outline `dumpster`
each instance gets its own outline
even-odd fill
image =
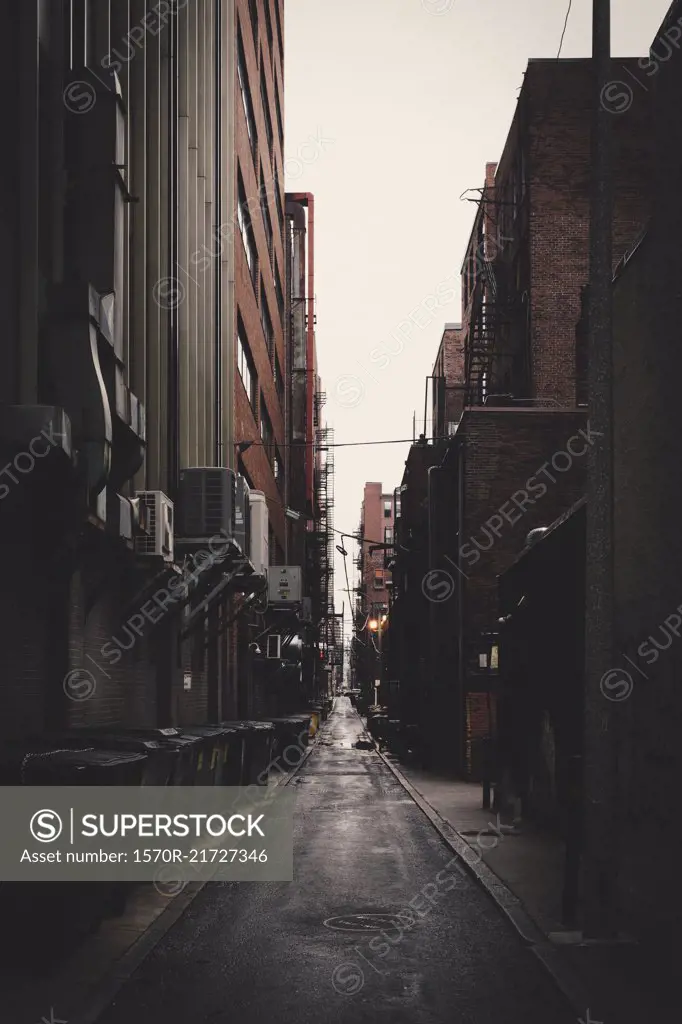
[[[171,727],[139,727],[127,728],[116,729],[117,734],[132,737],[153,740],[174,752],[174,769],[170,782],[174,785],[192,786],[196,784],[199,756],[202,745],[202,740],[200,736],[186,734],[183,730]],[[103,736],[113,727],[105,727],[94,730]]]
[[[275,740],[273,750],[273,759],[277,762],[280,770],[286,770],[296,767],[300,761],[308,744],[309,738],[308,734],[310,721],[310,715],[292,715],[287,717],[268,719],[273,723]]]
[[[134,735],[128,735],[115,731],[103,733],[99,730],[80,729],[58,734],[52,734],[48,738],[55,746],[68,747],[72,749],[82,749],[86,747],[97,749],[120,750],[145,754],[147,758],[142,777],[142,786],[164,786],[172,783],[175,770],[175,762],[178,756],[178,750],[157,740]]]
[[[201,743],[197,764],[197,775],[195,784],[212,786],[222,784],[223,768],[227,758],[227,751],[229,738],[235,735],[235,731],[225,726],[213,725],[196,725],[198,726],[182,727],[182,734],[197,737]]]
[[[249,732],[247,723],[239,721],[223,723],[221,727],[229,731],[229,739],[226,748],[221,781],[221,785],[232,786],[240,786],[245,784],[244,778],[246,738]]]
[[[267,770],[272,761],[272,748],[275,731],[272,721],[240,721],[236,722],[225,722],[221,725],[240,731],[243,737],[243,769],[240,785],[267,785]]]
[[[129,886],[123,883],[69,882],[41,882],[37,883],[4,883],[0,885],[0,926],[6,930],[7,947],[20,962],[28,957],[42,961],[53,960],[84,937],[96,930],[106,915],[121,912]],[[120,750],[55,748],[54,742],[46,737],[19,743],[11,743],[0,748],[0,783],[7,785],[109,785],[136,786],[141,785],[147,758],[145,753]]]

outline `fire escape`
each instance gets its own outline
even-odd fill
[[[320,461],[319,494],[319,518],[318,523],[321,595],[321,615],[323,622],[321,637],[328,655],[329,663],[333,664],[336,645],[336,621],[334,613],[334,474],[334,429],[326,426],[316,429],[316,446],[322,457]]]
[[[471,319],[465,347],[466,371],[466,405],[481,405],[499,389],[501,382],[511,382],[516,351],[512,347],[512,333],[518,320],[520,302],[512,299],[502,281],[500,261],[483,260],[481,266],[481,273],[475,285]]]

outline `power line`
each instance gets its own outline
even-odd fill
[[[316,451],[323,451],[331,448],[355,446],[378,445],[404,443],[409,443],[414,444],[427,442],[448,440],[449,436],[446,435],[441,437],[420,438],[418,442],[414,437],[408,438],[339,443],[335,442],[328,444],[314,445],[308,442],[295,442],[283,444],[278,444],[274,442],[255,441],[249,442],[249,447],[264,446],[270,446],[274,444],[279,448],[314,447]],[[236,442],[235,448],[239,446],[240,442]]]

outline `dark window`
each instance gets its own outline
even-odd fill
[[[278,219],[279,231],[284,235],[284,216],[282,203],[280,182],[276,164],[275,165],[273,160],[274,170],[275,196]]]
[[[273,30],[270,9],[270,0],[264,0],[264,7],[266,27],[266,31],[271,60],[274,56],[273,47],[274,42],[273,37]]]
[[[239,33],[238,38],[237,69],[239,85],[241,96],[252,153],[255,156],[257,141],[254,112],[248,81],[246,69],[246,64],[241,33]]]
[[[273,144],[274,140],[272,122],[270,114],[266,80],[263,69],[261,69],[261,95],[268,147],[270,153],[272,154]]]
[[[276,79],[274,81],[275,105],[276,113],[278,125],[279,139],[282,152],[284,149],[284,133],[282,113],[278,89]]]
[[[271,453],[274,437],[271,421],[266,408],[264,399],[261,393],[261,403],[260,428],[261,440],[269,460],[271,457]]]
[[[283,39],[282,26],[279,7],[279,0],[274,0],[275,15],[277,28],[277,35],[281,61],[284,62],[284,54]]]
[[[274,345],[274,336],[272,322],[269,312],[263,282],[261,279],[261,321],[266,345],[269,356],[272,358]]]
[[[251,405],[255,410],[256,392],[256,375],[249,349],[248,344],[245,339],[245,334],[240,317],[238,323],[237,348],[237,360],[238,370]]]
[[[258,4],[257,0],[249,0],[249,11],[254,43],[254,45],[258,37]]]
[[[271,260],[272,260],[274,250],[272,221],[269,213],[267,193],[262,166],[261,166],[260,204],[267,244]]]
[[[384,518],[390,518],[392,513],[392,504],[391,499],[385,499],[384,502]]]
[[[239,179],[238,194],[237,217],[238,223],[244,246],[247,261],[252,279],[255,284],[258,270],[258,263],[256,246],[243,181],[240,174]]]
[[[282,461],[278,452],[275,452],[273,463],[273,471],[275,479],[280,489],[283,487],[284,479],[284,474]]]
[[[279,358],[276,352],[275,353],[273,369],[273,374],[275,386],[282,407],[284,407],[284,383]]]
[[[275,286],[278,305],[281,317],[284,318],[285,309],[284,306],[284,296],[280,279],[279,269],[276,265],[275,270]]]

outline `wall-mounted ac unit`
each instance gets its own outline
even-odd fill
[[[235,501],[236,475],[232,469],[217,467],[197,467],[182,470],[180,474],[178,505],[178,537],[202,541],[215,537],[235,541]]]
[[[269,561],[269,518],[266,500],[263,492],[251,490],[249,494],[250,512],[250,559],[258,575],[267,576]]]
[[[147,511],[148,532],[144,535],[136,537],[135,545],[138,555],[161,557],[165,561],[173,563],[174,558],[174,506],[170,499],[161,491],[137,491],[136,496],[145,507]]]

